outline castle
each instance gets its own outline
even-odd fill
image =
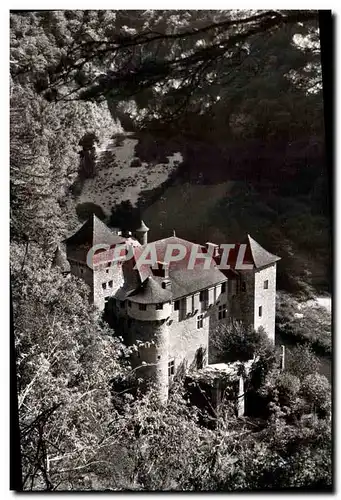
[[[277,262],[280,258],[268,252],[248,235],[244,245],[231,245],[227,265],[222,265],[223,252],[219,246],[211,243],[202,246],[177,237],[175,233],[169,237],[148,244],[148,228],[143,221],[132,237],[131,232],[113,231],[93,215],[78,231],[66,240],[66,256],[71,273],[81,278],[90,286],[92,302],[110,318],[116,332],[124,337],[127,344],[140,346],[132,357],[132,365],[140,369],[142,378],[152,379],[156,383],[162,398],[167,399],[169,386],[177,370],[200,369],[215,362],[214,351],[210,344],[211,335],[218,326],[234,319],[240,321],[256,330],[261,326],[274,343],[275,325],[276,270]],[[239,250],[244,247],[241,257]]]

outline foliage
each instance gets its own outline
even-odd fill
[[[118,361],[125,350],[118,339],[113,337],[111,331],[99,321],[98,313],[89,307],[87,288],[81,281],[71,276],[62,276],[57,269],[50,268],[49,261],[37,246],[31,243],[25,261],[23,249],[20,245],[12,245],[12,285],[14,305],[14,319],[20,428],[21,436],[23,479],[23,489],[35,490],[71,489],[84,487],[84,476],[83,472],[109,437],[109,427],[111,416],[110,380],[119,372],[125,371]]]
[[[219,360],[223,362],[246,361],[254,357],[270,344],[266,334],[261,328],[256,331],[240,322],[236,321],[232,321],[228,324],[218,325],[211,338],[212,346]]]
[[[329,487],[331,481],[330,444],[330,426],[327,420],[309,417],[294,425],[286,421],[286,416],[277,411],[269,422],[262,426],[242,419],[237,419],[229,406],[220,407],[214,430],[208,428],[200,423],[198,411],[184,400],[182,392],[173,392],[167,405],[162,407],[152,395],[148,394],[137,402],[128,402],[125,414],[116,420],[116,432],[124,467],[127,475],[124,481],[124,475],[108,475],[106,485],[109,489],[113,480],[118,490],[122,487],[130,489],[148,491],[242,491],[262,489],[279,489],[285,487]]]
[[[300,345],[300,344],[285,350],[285,369],[302,380],[308,375],[318,373],[320,365],[320,363],[318,359],[310,345]]]
[[[331,323],[331,315],[326,308],[317,305],[301,304],[294,298],[282,293],[278,297],[277,304],[276,327],[277,331],[298,340],[300,342],[308,342],[315,350],[319,350],[327,354],[331,353],[332,346]]]

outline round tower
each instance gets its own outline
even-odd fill
[[[139,241],[141,245],[146,245],[148,241],[148,233],[149,229],[146,225],[143,220],[141,220],[141,224],[139,228],[135,230],[137,240]]]
[[[130,321],[130,337],[134,344],[138,340],[144,343],[139,348],[138,354],[133,363],[140,367],[137,374],[146,379],[152,381],[156,384],[159,396],[162,401],[167,401],[169,383],[168,379],[169,345],[169,331],[167,322],[171,314],[172,308],[171,303],[172,295],[170,290],[163,289],[159,283],[152,277],[148,277],[135,292],[127,297],[126,311]]]

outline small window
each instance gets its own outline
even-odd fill
[[[104,291],[106,288],[106,283],[102,283],[102,287]]]
[[[225,318],[226,318],[226,304],[222,304],[224,305],[220,305],[219,308],[218,315],[218,319],[221,320]]]
[[[264,289],[268,289],[269,283],[268,279],[267,281],[266,279],[264,282]]]
[[[221,288],[221,292],[222,294],[226,292],[226,282],[224,283],[222,283]]]
[[[172,360],[168,362],[168,376],[170,376],[174,375],[175,371],[175,362],[176,361]]]
[[[108,270],[107,268],[106,273],[109,273],[109,269]]]
[[[177,299],[174,303],[174,310],[177,310],[175,311],[179,310],[180,306],[180,301],[178,300]]]
[[[203,315],[198,315],[197,320],[197,329],[199,329],[203,328]]]
[[[259,306],[259,317],[262,317],[262,306]]]
[[[109,282],[108,284],[111,289],[113,286],[113,281],[112,280],[110,281]]]
[[[208,297],[208,290],[202,290],[199,295],[199,298],[200,302],[206,301]]]
[[[80,271],[82,275],[84,272],[84,270],[81,266]]]
[[[162,310],[163,308],[163,303],[158,303],[160,304],[156,304],[156,310]]]
[[[147,307],[146,304],[139,304],[139,310],[146,311]]]

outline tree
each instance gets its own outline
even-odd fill
[[[309,345],[298,345],[293,347],[286,350],[286,354],[285,369],[302,380],[307,376],[313,374],[317,373],[319,371],[320,363],[318,357],[314,353],[312,349]]]
[[[50,268],[45,256],[37,246],[30,243],[26,264],[22,266],[23,250],[20,245],[12,245],[12,276],[15,340],[18,386],[18,394],[23,476],[23,489],[28,490],[87,489],[86,477],[94,462],[100,462],[98,455],[111,442],[110,425],[112,414],[110,381],[119,373],[125,374],[125,364],[120,362],[122,355],[124,361],[124,346],[100,320],[97,312],[89,307],[87,287],[79,280],[71,276],[62,276],[58,269]]]
[[[142,117],[147,114],[167,121],[179,117],[192,102],[192,110],[197,113],[200,100],[200,111],[217,103],[217,90],[226,88],[237,87],[234,74],[237,70],[238,79],[245,71],[258,76],[257,55],[250,47],[263,38],[295,25],[295,34],[309,34],[312,43],[304,45],[305,59],[310,51],[315,63],[309,66],[311,73],[318,65],[315,52],[316,40],[317,13],[313,11],[272,11],[124,11],[116,12],[108,11],[66,12],[48,13],[32,14],[38,33],[57,44],[53,51],[44,54],[46,65],[42,62],[40,70],[33,80],[39,78],[40,90],[49,99],[104,99],[119,102],[134,99]],[[32,64],[32,52],[37,51],[38,38],[31,43],[35,48],[25,57],[17,50],[14,54],[19,60],[20,67],[12,73],[24,78]],[[302,60],[291,65],[288,70],[296,71],[295,78],[304,87],[304,78],[298,79],[302,65]],[[270,62],[274,55],[269,54],[265,61]],[[61,41],[64,35],[66,44]],[[51,30],[54,26],[53,40]]]
[[[213,333],[210,341],[216,356],[219,360],[232,362],[235,361],[245,361],[251,359],[265,349],[270,348],[270,342],[264,330],[261,328],[256,331],[240,322],[236,321],[231,321],[229,324],[219,325]]]

